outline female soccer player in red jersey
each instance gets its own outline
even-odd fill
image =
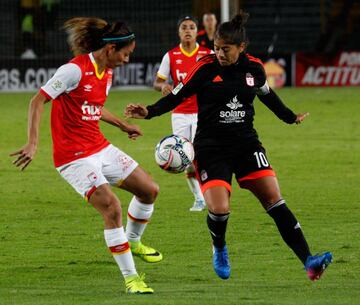
[[[128,155],[113,145],[104,137],[99,128],[99,120],[113,125],[128,134],[129,139],[135,139],[142,134],[138,126],[127,123],[109,111],[104,106],[112,81],[112,69],[127,63],[135,47],[135,34],[122,22],[108,23],[102,19],[92,18],[73,18],[65,23],[64,27],[67,32],[69,45],[75,56],[70,62],[60,67],[52,77],[31,100],[29,112],[28,141],[21,149],[10,155],[18,157],[13,163],[24,170],[34,158],[38,144],[40,119],[45,104],[52,99],[51,125],[53,144],[53,157],[56,168],[62,177],[102,215],[105,225],[104,235],[106,242],[124,277],[127,293],[153,293],[152,289],[145,284],[142,277],[137,274],[132,255],[133,254],[148,262],[156,262],[162,260],[162,255],[157,251],[142,244],[140,238],[152,214],[159,188],[149,175]],[[120,201],[112,191],[110,185],[118,187],[134,194],[129,206],[126,235],[122,223],[122,213]]]
[[[232,175],[234,174],[240,187],[250,190],[259,200],[266,211],[274,220],[284,241],[294,252],[304,265],[310,280],[319,279],[324,270],[331,262],[333,255],[329,252],[319,255],[312,256],[298,221],[287,206],[281,195],[276,175],[270,165],[263,147],[253,126],[254,112],[253,102],[256,96],[282,120],[289,124],[300,124],[308,114],[295,114],[283,104],[279,97],[269,88],[261,61],[245,53],[247,40],[244,24],[249,16],[244,12],[234,17],[230,22],[222,23],[215,34],[215,55],[204,56],[188,74],[187,78],[176,87],[171,93],[154,104],[146,107],[141,105],[129,104],[124,112],[129,117],[149,119],[167,112],[181,103],[183,98],[196,93],[199,110],[197,131],[194,142],[196,171],[208,208],[207,224],[213,241],[213,267],[218,276],[224,280],[230,277],[230,267],[225,237],[228,218]]]
[[[154,84],[154,88],[159,91],[165,96],[169,94],[173,88],[173,85],[177,86],[179,82],[183,81],[190,69],[196,64],[197,60],[206,55],[211,53],[211,50],[198,45],[196,42],[197,28],[197,20],[191,16],[184,16],[178,20],[178,32],[180,40],[180,44],[165,54],[160,65]],[[193,142],[196,130],[197,122],[197,110],[196,95],[184,98],[184,102],[174,109],[171,116],[173,133],[184,137]],[[189,187],[195,198],[194,204],[189,211],[201,211],[206,207],[203,195],[200,188],[198,181],[196,180],[194,167],[191,166],[186,169],[186,176]],[[172,86],[168,81],[171,76],[173,84]]]

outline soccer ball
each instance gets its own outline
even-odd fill
[[[174,135],[170,135],[160,140],[155,149],[155,159],[157,164],[164,170],[171,173],[179,173],[184,171],[192,162],[194,158],[194,151],[192,143],[185,138],[181,136]]]

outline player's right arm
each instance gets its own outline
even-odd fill
[[[189,97],[200,91],[204,83],[213,76],[211,72],[212,68],[210,64],[214,61],[216,55],[209,55],[204,57],[197,62],[189,72],[183,82],[181,82],[174,88],[170,94],[162,98],[152,105],[146,106],[139,104],[129,104],[125,109],[125,116],[140,119],[150,119],[155,116],[159,116],[175,108],[184,101],[184,98]]]
[[[76,88],[81,78],[81,69],[76,65],[71,63],[62,66],[56,71],[54,75],[41,89],[31,100],[30,103],[28,115],[28,141],[22,148],[10,154],[10,156],[14,156],[18,158],[13,161],[13,164],[23,170],[30,164],[34,157],[37,149],[39,138],[39,133],[41,118],[45,103],[57,97],[66,91],[70,91]]]
[[[168,83],[168,81],[170,77],[170,60],[169,53],[166,53],[163,57],[153,85],[154,89],[161,92],[163,96],[170,94],[173,89],[172,85]]]
[[[28,141],[21,149],[14,152],[9,155],[18,157],[13,162],[13,164],[23,170],[29,165],[33,158],[36,152],[38,143],[39,136],[39,132],[41,117],[44,108],[44,104],[49,101],[42,93],[38,92],[31,100],[29,108],[28,119]]]

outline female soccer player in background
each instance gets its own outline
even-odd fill
[[[166,112],[180,104],[184,97],[190,96],[196,93],[199,109],[197,130],[194,142],[196,169],[208,208],[207,224],[213,241],[213,267],[218,276],[224,280],[230,277],[230,267],[225,239],[226,229],[230,211],[229,205],[231,190],[231,180],[234,173],[240,187],[250,190],[259,200],[266,211],[274,220],[283,239],[305,266],[308,276],[312,280],[319,279],[324,270],[331,262],[333,255],[329,252],[319,255],[312,256],[298,221],[287,206],[281,195],[277,179],[270,165],[257,134],[253,127],[254,112],[253,101],[256,96],[282,120],[289,124],[300,124],[308,114],[294,114],[267,85],[265,73],[261,61],[245,53],[248,42],[244,25],[248,16],[244,11],[231,20],[220,25],[215,36],[215,55],[204,56],[189,73],[186,79],[168,95],[153,105],[147,106],[129,104],[124,112],[129,117],[150,119]]]
[[[34,158],[38,144],[40,119],[45,104],[52,99],[51,125],[53,144],[53,157],[56,168],[62,177],[82,196],[87,199],[102,216],[105,224],[104,236],[107,244],[125,279],[127,293],[153,293],[153,290],[144,283],[143,278],[138,275],[133,260],[132,253],[149,262],[156,262],[162,260],[162,255],[157,251],[142,244],[140,239],[151,216],[159,188],[147,173],[129,156],[109,142],[100,131],[98,121],[101,120],[114,126],[126,133],[130,139],[135,139],[142,134],[138,126],[129,124],[107,110],[104,106],[112,81],[112,69],[129,62],[129,58],[135,47],[135,34],[122,22],[108,23],[102,19],[92,18],[73,18],[65,23],[64,27],[68,34],[68,42],[75,56],[70,62],[60,67],[52,77],[31,100],[29,112],[28,143],[12,155],[18,158],[12,163],[24,170]],[[129,205],[126,235],[122,224],[122,212],[120,202],[111,189],[110,184],[135,194]]]
[[[154,82],[154,88],[159,91],[165,96],[172,92],[173,87],[178,85],[179,82],[183,81],[190,69],[194,66],[198,59],[205,55],[210,54],[211,50],[200,46],[196,43],[197,29],[197,20],[191,16],[184,16],[178,20],[178,33],[180,40],[180,44],[166,53],[163,57],[161,64],[157,73],[157,76]],[[197,108],[196,95],[185,98],[183,103],[174,109],[171,116],[173,133],[184,137],[193,142],[196,130],[197,122]],[[192,164],[186,170],[186,176],[189,187],[195,198],[194,204],[189,211],[201,211],[206,207],[203,195],[195,176],[195,170]],[[172,86],[168,81],[171,77],[173,84]]]
[[[198,43],[202,46],[206,47],[212,50],[214,49],[214,39],[217,23],[216,15],[214,13],[208,12],[203,15],[203,23],[204,29],[198,32],[197,39]]]

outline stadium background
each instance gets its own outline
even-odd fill
[[[66,0],[2,0],[0,4],[0,35],[1,42],[0,55],[0,91],[35,90],[54,73],[54,69],[71,58],[66,41],[65,33],[60,29],[65,20],[75,16],[97,16],[109,21],[124,20],[132,27],[137,37],[137,48],[130,65],[117,69],[114,79],[114,86],[150,86],[163,54],[178,43],[176,23],[180,15],[191,14],[197,17],[201,23],[202,14],[209,11],[215,12],[219,21],[222,15],[221,5],[226,2],[230,17],[240,8],[249,12],[251,16],[247,28],[250,41],[248,52],[261,58],[265,62],[272,58],[272,64],[268,68],[269,77],[273,77],[271,84],[279,86],[286,85],[360,85],[360,79],[358,75],[360,40],[360,3],[354,0],[305,0],[301,1],[269,0],[247,1],[243,0],[213,1],[198,0],[172,1],[116,1],[106,0],[98,1],[80,0],[76,1]],[[320,78],[316,71],[310,71],[307,83],[297,81],[296,72],[302,70],[305,75],[308,66],[342,67],[344,69],[353,69],[346,80],[342,81],[342,71],[336,76],[329,76],[320,69]],[[340,63],[341,51],[347,51],[345,60]],[[300,58],[300,68],[296,69],[298,63],[296,58]],[[332,77],[337,77],[338,81],[328,80]],[[327,77],[328,82],[321,81]],[[303,79],[303,75],[297,77]]]

